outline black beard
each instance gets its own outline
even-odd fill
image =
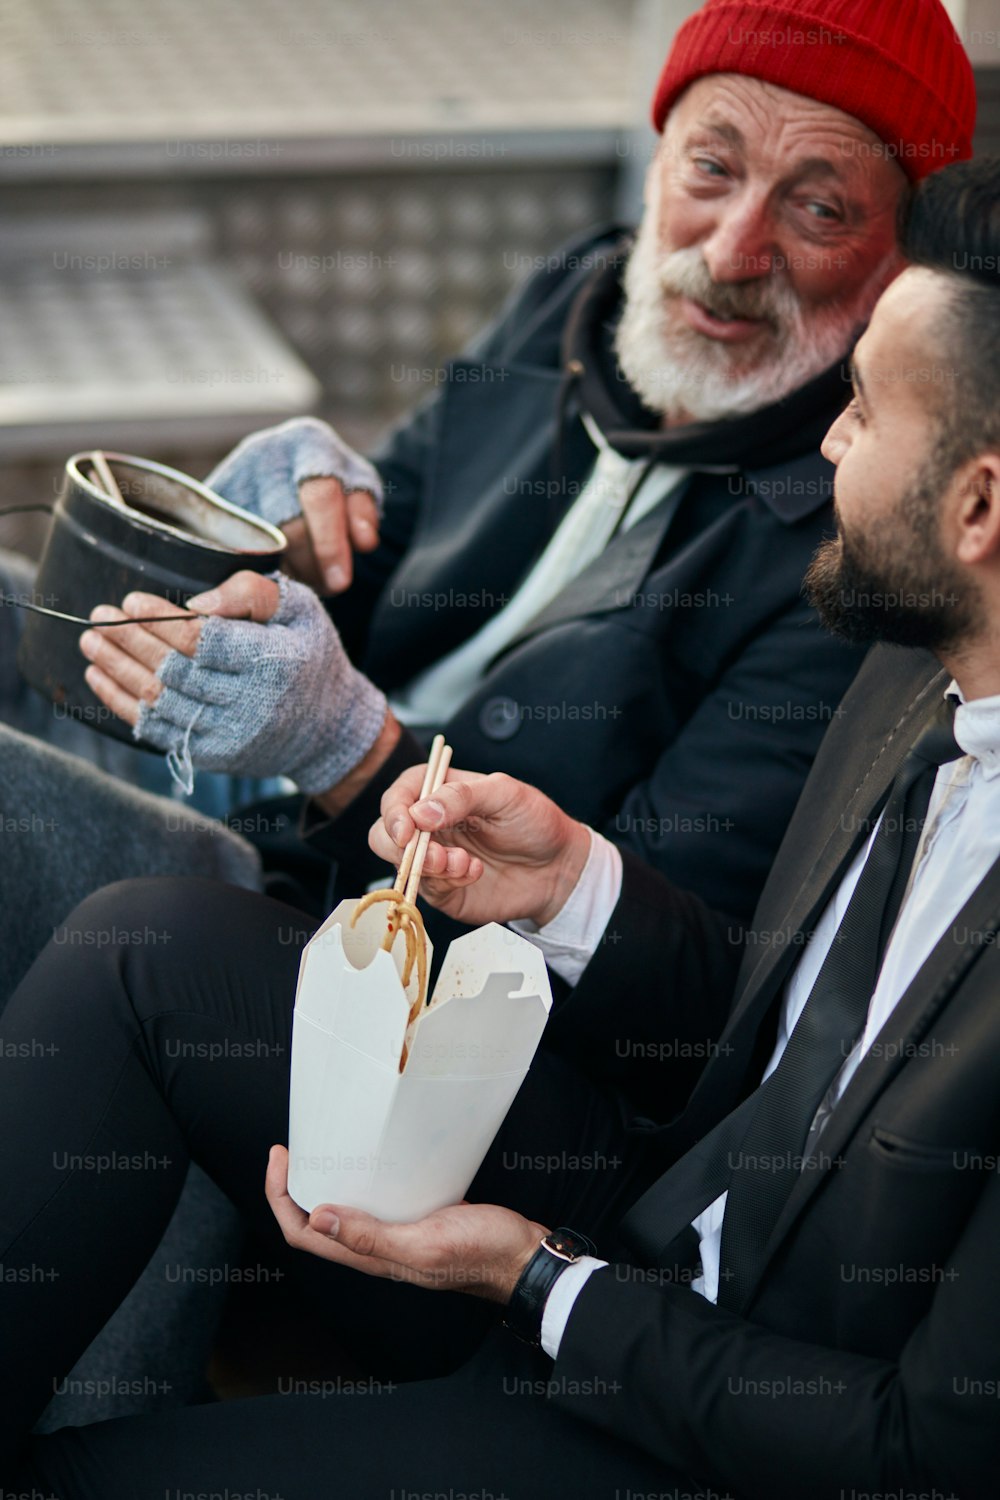
[[[887,550],[873,545],[870,559],[842,534],[821,544],[805,576],[803,590],[827,629],[850,644],[867,645],[880,642],[927,649],[939,655],[974,633],[979,616],[978,603],[968,584],[941,556],[918,552],[922,541],[930,549],[930,529],[912,528],[905,503],[901,508],[893,563],[881,566],[873,554]]]

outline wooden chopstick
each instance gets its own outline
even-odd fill
[[[432,833],[428,829],[418,833],[414,853],[405,888],[404,899],[412,904],[416,902],[422,870]],[[421,795],[425,796],[433,795],[445,781],[451,764],[452,746],[444,745],[437,763],[429,791]]]
[[[125,505],[124,499],[108,463],[105,454],[102,450],[93,450],[90,455],[93,467],[97,472],[102,485],[108,496],[120,504]]]
[[[426,939],[422,921],[415,907],[421,875],[431,835],[431,831],[421,831],[414,834],[406,846],[392,891],[399,898],[400,906],[392,906],[387,932],[381,947],[390,951],[401,926],[406,925],[408,944],[411,932],[418,944],[425,945]],[[420,801],[436,792],[446,779],[452,756],[452,747],[445,744],[443,735],[437,735],[433,741],[420,793]],[[417,958],[418,978],[417,992],[412,1001],[407,1020],[407,1032],[416,1020],[426,999],[427,978],[426,945]],[[399,1064],[400,1074],[405,1070],[410,1048],[404,1038]]]
[[[441,762],[446,750],[449,762],[452,750],[445,745],[444,735],[438,733],[433,740],[422,784],[419,801],[428,796],[441,783],[438,779]],[[409,899],[405,893],[412,866],[418,850],[421,834],[416,831],[405,848],[392,889],[402,902]],[[391,951],[399,929],[394,919],[398,914],[398,908],[391,906],[388,927],[381,946],[386,951]],[[418,869],[417,880],[419,884],[420,873]],[[422,868],[423,854],[420,863]]]
[[[432,742],[419,800],[423,800],[430,794],[440,759],[445,747],[445,740],[443,734],[437,734]],[[400,894],[404,892],[419,840],[419,833],[415,832],[405,849],[398,869],[394,887]]]

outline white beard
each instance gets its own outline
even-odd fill
[[[715,284],[699,249],[693,246],[664,255],[658,241],[655,194],[644,216],[624,274],[625,304],[615,337],[615,350],[622,374],[647,407],[669,419],[685,416],[690,420],[714,421],[758,410],[795,391],[846,354],[896,270],[896,251],[891,251],[860,290],[846,302],[833,302],[807,319],[784,271],[739,284]],[[724,315],[767,318],[771,331],[752,343],[752,350],[707,337],[681,321],[671,294],[687,296]]]

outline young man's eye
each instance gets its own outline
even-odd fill
[[[860,425],[864,425],[864,417],[861,411],[860,404],[856,396],[850,400],[845,409],[845,414]]]

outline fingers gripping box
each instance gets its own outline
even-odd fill
[[[289,1129],[289,1192],[308,1213],[323,1202],[359,1207],[389,1222],[409,1222],[463,1198],[527,1073],[551,1008],[551,990],[541,953],[523,938],[496,923],[474,930],[451,944],[430,1001],[408,1027],[417,976],[403,990],[403,943],[386,952],[380,946],[387,927],[385,907],[369,907],[351,928],[354,900],[340,903],[305,948],[301,962],[293,1021]]]

